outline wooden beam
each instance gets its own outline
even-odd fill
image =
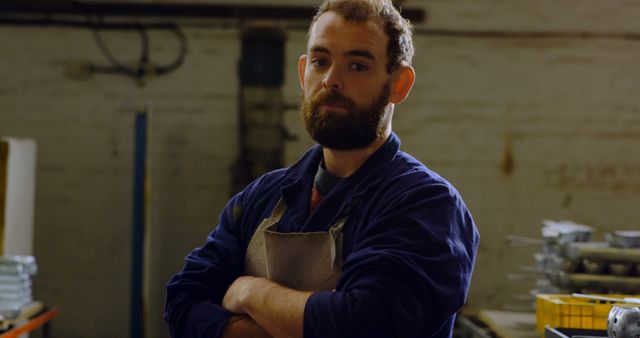
[[[231,18],[254,19],[295,20],[303,19],[310,20],[316,11],[313,6],[248,5],[177,3],[124,3],[102,2],[56,1],[22,1],[10,0],[0,2],[0,13],[39,14],[92,15],[102,16],[107,15],[142,17],[179,17],[202,18]],[[423,9],[417,8],[405,8],[401,11],[404,17],[415,23],[422,23],[425,19],[425,13]]]

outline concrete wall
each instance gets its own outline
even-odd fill
[[[531,284],[510,282],[505,275],[531,263],[531,250],[506,247],[505,236],[510,233],[537,237],[541,218],[566,218],[596,226],[599,231],[639,227],[635,211],[640,195],[640,97],[635,93],[640,81],[639,6],[635,1],[462,1],[416,2],[429,10],[429,23],[418,28],[415,67],[419,76],[410,98],[396,109],[394,128],[403,140],[403,148],[443,175],[461,191],[481,230],[482,240],[470,301],[474,306],[499,307],[528,290]],[[34,249],[40,268],[34,284],[36,297],[63,310],[53,329],[56,337],[119,337],[128,336],[130,269],[133,119],[136,112],[150,102],[153,111],[151,152],[152,184],[152,247],[150,337],[167,337],[161,317],[165,281],[181,267],[184,254],[200,244],[214,227],[230,191],[231,167],[236,157],[238,80],[235,72],[240,51],[239,30],[184,26],[190,49],[184,66],[168,76],[150,79],[143,88],[127,77],[100,74],[81,81],[64,77],[64,63],[75,61],[106,63],[87,29],[0,26],[0,135],[34,137],[39,146]],[[287,73],[283,93],[286,103],[297,104],[300,96],[294,65],[305,46],[305,31],[288,30]],[[123,60],[136,60],[140,41],[136,33],[110,32],[103,36],[115,55]],[[292,163],[311,142],[300,124],[298,112],[293,108],[285,114],[286,127],[300,138],[286,145],[286,163]],[[152,60],[168,63],[177,51],[176,38],[168,33],[152,32]]]

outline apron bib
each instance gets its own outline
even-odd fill
[[[328,231],[314,232],[283,233],[278,232],[277,225],[286,208],[284,201],[280,199],[270,217],[263,220],[255,232],[248,246],[245,261],[245,271],[247,275],[267,278],[272,281],[290,288],[305,291],[325,291],[335,289],[342,268],[342,229],[348,216],[342,216]]]

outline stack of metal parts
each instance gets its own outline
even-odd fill
[[[0,256],[0,319],[4,320],[17,318],[24,307],[32,302],[31,279],[37,272],[37,267],[34,256]]]
[[[606,242],[599,242],[591,241],[592,227],[568,221],[554,221],[544,220],[542,231],[542,250],[534,255],[537,264],[551,285],[561,289],[560,291],[589,293],[614,293],[635,294],[640,293],[640,231],[614,231],[605,235]]]

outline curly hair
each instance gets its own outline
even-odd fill
[[[310,32],[316,22],[321,15],[329,11],[333,11],[342,16],[345,20],[359,23],[363,23],[372,20],[378,19],[382,21],[384,25],[384,29],[389,38],[387,49],[388,62],[387,66],[387,70],[391,72],[397,69],[402,65],[411,65],[415,49],[412,38],[412,27],[410,22],[402,17],[399,11],[395,8],[390,0],[325,0],[318,8],[316,13],[312,21],[309,31]]]

